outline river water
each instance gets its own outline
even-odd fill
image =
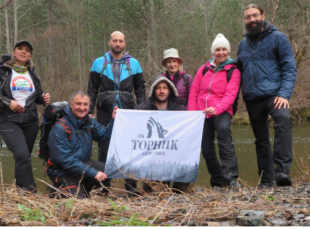
[[[231,127],[233,138],[235,145],[235,150],[237,155],[239,168],[239,177],[250,186],[256,186],[258,182],[258,173],[254,141],[254,136],[250,125],[232,125]],[[294,160],[291,169],[291,178],[295,177],[300,172],[300,168],[298,164],[298,160],[300,157],[304,157],[304,161],[309,165],[310,151],[310,137],[309,133],[310,129],[310,123],[308,122],[301,124],[293,124],[293,144]],[[5,184],[9,184],[13,183],[14,175],[14,161],[12,153],[7,149],[4,143],[3,148],[0,149],[0,162],[2,162],[3,178]],[[39,135],[32,154],[32,164],[34,176],[38,189],[44,193],[46,186],[35,178],[51,183],[50,182],[49,178],[44,176],[43,172],[45,167],[42,165],[42,161],[37,156],[36,152],[38,148]],[[207,170],[204,159],[201,155],[198,176],[196,184],[201,185],[206,187],[210,187],[210,176]],[[92,159],[97,159],[98,153],[97,143],[93,142],[93,155]],[[274,133],[272,124],[270,127],[270,133],[271,141],[273,144],[273,139]]]

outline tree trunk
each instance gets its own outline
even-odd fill
[[[18,7],[18,0],[14,0],[13,3],[13,7],[14,23],[14,45],[17,42],[18,38],[18,13],[17,15]]]
[[[6,41],[6,45],[7,53],[9,53],[13,50],[11,50],[10,39],[9,22],[8,13],[7,7],[4,8],[5,22],[5,27]],[[6,2],[6,0],[4,0],[4,5]]]
[[[79,80],[80,90],[84,89],[83,88],[82,76],[81,63],[81,51],[80,36],[80,32],[79,19],[79,15],[80,5],[78,5],[77,8],[76,16],[77,18],[77,31],[78,47],[78,58],[79,68],[78,66],[79,70]]]

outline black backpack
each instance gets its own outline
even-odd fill
[[[66,121],[64,119],[60,119],[64,116],[64,108],[68,105],[68,101],[63,101],[59,102],[56,102],[51,104],[46,107],[44,107],[43,114],[43,126],[40,138],[39,146],[39,150],[37,153],[39,158],[45,161],[43,163],[43,166],[48,159],[50,154],[50,151],[48,145],[47,146],[48,138],[49,134],[53,126],[56,122],[60,123],[65,127],[67,135],[68,135],[68,140],[72,139],[71,138],[72,132]]]
[[[233,103],[233,114],[234,116],[237,111],[238,107],[238,102],[240,90],[240,85],[239,87],[238,93]],[[233,71],[237,68],[236,67],[232,67],[232,68],[228,70],[226,75],[227,83],[230,81]],[[205,75],[210,68],[206,64],[205,67],[203,71],[203,76]]]

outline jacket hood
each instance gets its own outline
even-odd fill
[[[124,52],[124,54],[122,58],[119,60],[122,60],[128,58],[132,58],[132,56],[128,53],[130,52]],[[108,52],[104,55],[108,55],[110,58],[110,60],[114,60],[113,56],[112,55],[111,51]]]
[[[148,97],[151,98],[157,85],[161,82],[163,81],[167,83],[169,86],[171,90],[170,96],[169,97],[173,96],[174,97],[178,97],[178,93],[176,88],[172,82],[167,78],[164,76],[160,76],[155,78],[154,78],[150,89]]]
[[[72,124],[75,129],[79,129],[91,127],[92,123],[91,118],[87,115],[81,120],[78,119],[73,116],[72,110],[70,106],[70,104],[69,104],[65,107],[64,111],[65,113],[65,117],[68,122]]]
[[[4,63],[10,60],[11,56],[11,54],[5,54],[1,57],[0,62],[0,66],[4,65]]]

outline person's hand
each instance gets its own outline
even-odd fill
[[[94,118],[93,114],[88,114],[89,117]]]
[[[118,107],[115,106],[112,113],[112,118],[114,121]]]
[[[216,116],[216,112],[214,108],[212,107],[206,109],[202,112],[205,113],[210,113],[208,114],[212,115]]]
[[[282,106],[283,104],[284,108],[288,108],[289,110],[290,106],[289,108],[289,103],[287,99],[280,97],[276,97],[274,101],[275,107],[276,108],[280,109]]]
[[[46,104],[48,104],[50,100],[50,94],[48,93],[43,93],[42,96]]]
[[[96,180],[100,182],[100,181],[104,181],[107,177],[106,174],[100,171],[99,171],[95,177]]]
[[[13,111],[15,112],[22,113],[25,111],[25,108],[16,101],[15,100],[11,100],[11,103],[9,108]]]

